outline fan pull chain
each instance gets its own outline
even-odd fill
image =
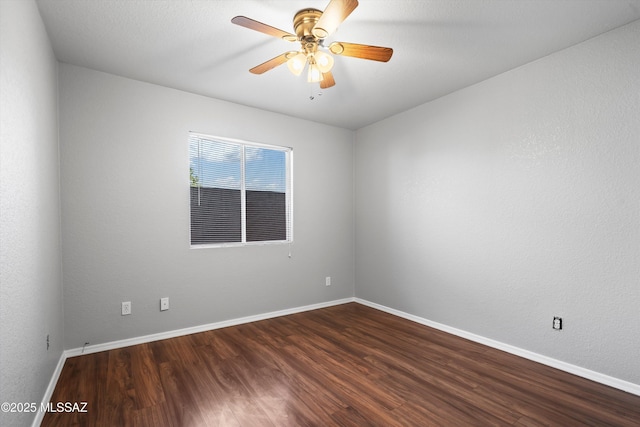
[[[310,91],[309,100],[311,101],[315,100],[316,96],[322,96],[322,92],[323,93],[320,89],[317,94],[318,95],[314,95],[314,92],[315,86],[312,82],[311,84],[309,84]]]

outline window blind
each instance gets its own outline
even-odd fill
[[[191,133],[189,137],[190,171],[191,245],[242,244],[256,242],[292,242],[292,154],[290,148],[237,141]]]

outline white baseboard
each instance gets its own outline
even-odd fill
[[[65,351],[65,357],[71,357],[78,356],[84,354],[89,354],[119,348],[161,340],[228,327],[293,314],[347,303],[354,302],[355,297],[348,298],[282,310],[218,322],[165,332],[127,339],[87,346],[84,348],[76,348]]]
[[[64,351],[60,357],[58,363],[46,390],[42,400],[40,408],[44,407],[42,404],[46,405],[50,401],[63,368],[66,358],[67,358]],[[43,420],[44,416],[46,412],[42,411],[37,411],[31,427],[36,427],[40,426]]]
[[[354,298],[355,302],[410,320],[423,325],[485,345],[558,369],[632,394],[640,396],[640,385],[629,382],[597,372],[529,351],[462,330],[432,321],[359,298]]]

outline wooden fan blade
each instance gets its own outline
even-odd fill
[[[287,32],[252,19],[244,16],[237,16],[232,18],[231,22],[237,25],[250,29],[261,32],[268,35],[286,40],[287,41],[297,41],[297,36]]]
[[[297,52],[286,52],[267,61],[257,66],[250,69],[249,71],[254,74],[262,74],[286,62],[290,57],[291,59],[291,54],[297,54]]]
[[[329,49],[334,55],[341,55],[359,58],[384,62],[389,61],[393,53],[393,48],[366,45],[342,42],[334,42],[330,44]]]
[[[331,0],[325,9],[312,31],[313,35],[318,38],[323,39],[327,37],[334,32],[337,28],[351,13],[358,5],[358,0]]]
[[[320,88],[325,89],[331,87],[335,85],[335,81],[331,72],[330,70],[329,72],[325,73],[322,74],[323,78],[320,83]]]

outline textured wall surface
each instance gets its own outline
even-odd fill
[[[640,21],[626,26],[357,131],[356,148],[356,296],[383,305],[640,385],[640,184]],[[553,316],[564,317],[564,331],[551,330]]]
[[[353,132],[237,105],[64,64],[60,67],[60,123],[63,226],[63,265],[65,273],[65,345],[68,349],[146,335],[353,296],[354,282],[353,229]],[[291,259],[288,244],[200,249],[189,249],[189,172],[188,131],[294,148],[294,240]],[[132,315],[120,316],[120,302],[132,301]],[[170,297],[170,311],[159,312],[159,298]],[[325,287],[324,276],[333,276],[333,286]]]
[[[57,122],[57,65],[36,6],[32,1],[0,1],[0,338],[0,402],[40,402],[63,350],[62,312],[62,289],[60,253],[60,221]],[[9,426],[29,425],[34,413],[0,413],[0,425]],[[47,351],[46,335],[50,335],[50,346]]]

